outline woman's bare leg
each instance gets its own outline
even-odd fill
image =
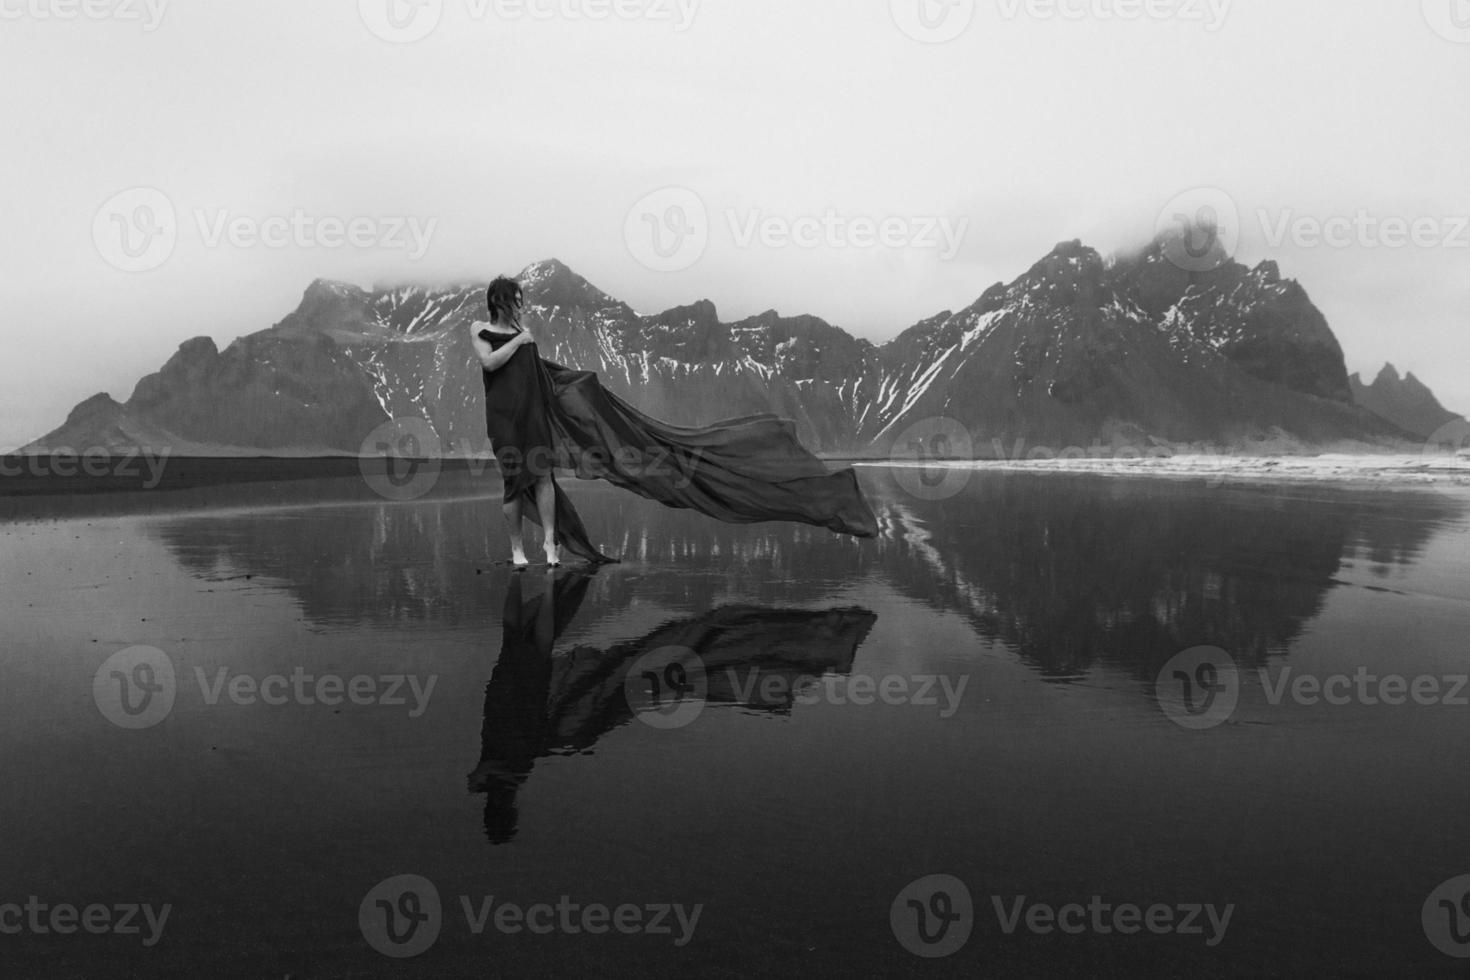
[[[541,478],[536,487],[537,503],[544,532],[543,545],[548,564],[554,566],[559,564],[556,540],[555,501],[555,486],[550,476]]]
[[[519,497],[506,500],[503,504],[503,513],[512,549],[512,559],[514,566],[522,568],[527,567],[529,563],[525,554],[522,533],[523,521],[521,501]]]

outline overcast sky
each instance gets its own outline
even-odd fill
[[[0,126],[7,150],[0,158],[0,311],[8,373],[0,415],[0,448],[14,447],[58,426],[75,403],[101,390],[123,400],[187,338],[207,333],[221,345],[283,318],[318,276],[368,284],[487,278],[553,255],[642,312],[709,297],[727,320],[767,310],[814,314],[876,342],[1023,272],[1057,241],[1079,237],[1105,252],[1148,235],[1173,213],[1231,212],[1243,262],[1275,258],[1326,313],[1354,370],[1375,372],[1386,359],[1421,376],[1456,411],[1470,411],[1470,135],[1463,104],[1470,81],[1470,1],[1456,0],[628,0],[416,0],[231,0],[76,0],[0,0]]]

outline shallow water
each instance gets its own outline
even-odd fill
[[[793,525],[726,526],[585,483],[571,488],[594,539],[624,562],[592,573],[509,570],[493,479],[451,473],[427,499],[398,504],[363,496],[350,476],[237,490],[227,509],[175,508],[161,491],[132,510],[63,517],[41,496],[7,508],[0,535],[6,637],[0,656],[0,728],[4,735],[0,903],[169,907],[158,934],[60,934],[47,915],[0,939],[0,976],[738,976],[1321,976],[1459,975],[1464,963],[1436,949],[1429,933],[1470,922],[1430,897],[1440,883],[1470,873],[1470,721],[1452,679],[1470,671],[1470,498],[1443,492],[1247,486],[1081,476],[976,473],[937,501],[905,475],[874,467],[860,470],[885,532],[864,543]],[[1190,932],[1049,931],[1003,927],[1014,910],[1094,901],[1117,905],[1230,908],[1229,926]],[[1325,703],[1274,695],[1285,675],[1434,678],[1439,704]],[[1238,704],[1180,714],[1176,654],[1213,646],[1213,675],[1238,683]],[[497,929],[495,909],[541,904],[548,934]],[[400,894],[378,886],[405,874],[432,882],[442,910]],[[628,907],[625,932],[580,916],[587,906]],[[936,873],[962,880],[939,897],[904,890]]]

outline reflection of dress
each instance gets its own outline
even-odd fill
[[[541,358],[526,344],[499,371],[484,373],[487,429],[506,478],[506,499],[520,497],[530,518],[539,523],[534,487],[539,475],[548,472],[551,463],[574,470],[581,479],[601,479],[671,507],[692,509],[725,522],[794,521],[867,538],[877,534],[876,519],[850,467],[833,473],[797,440],[794,423],[771,414],[754,415],[699,427],[671,426],[644,414],[602,387],[595,373],[572,370]],[[612,561],[591,546],[579,516],[558,485],[556,492],[557,541],[573,554],[593,562]],[[479,336],[497,350],[511,339],[484,329]]]
[[[522,575],[511,576],[503,610],[501,652],[485,692],[479,764],[468,776],[469,792],[485,794],[484,826],[489,839],[498,845],[516,837],[519,821],[519,793],[540,757],[586,753],[606,734],[634,719],[626,688],[630,670],[652,651],[677,648],[694,654],[708,676],[702,699],[713,704],[739,704],[756,711],[785,714],[793,709],[800,679],[849,674],[858,649],[876,622],[875,614],[855,606],[815,611],[735,605],[719,607],[692,618],[670,621],[645,636],[603,648],[579,645],[556,657],[554,647],[581,607],[595,572],[578,570],[559,573],[544,594],[529,601],[523,600]]]

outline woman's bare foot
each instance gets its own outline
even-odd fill
[[[560,565],[558,553],[558,546],[554,543],[547,543],[544,548],[548,566],[555,567]]]
[[[513,552],[512,561],[513,566],[519,569],[526,569],[529,565],[529,560],[521,549]]]

